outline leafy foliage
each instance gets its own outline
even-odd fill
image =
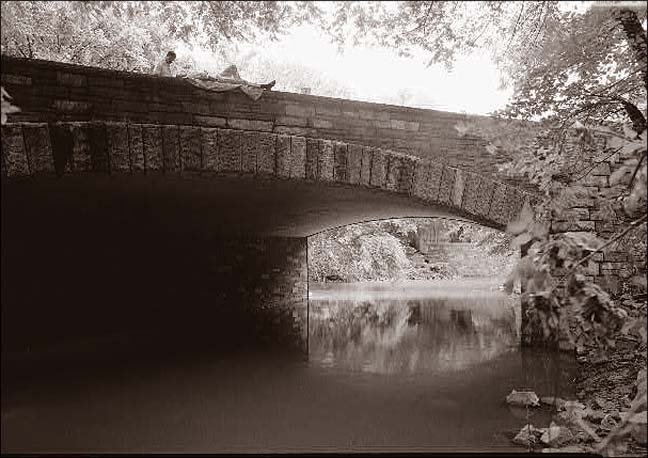
[[[520,252],[510,244],[511,238],[503,233],[474,224],[429,218],[395,219],[346,226],[323,232],[309,238],[309,259],[310,277],[312,281],[366,281],[412,279],[433,279],[478,276],[505,277]],[[423,231],[436,227],[440,241],[469,243],[469,248],[450,248],[446,258],[417,263],[416,257],[422,257],[416,248]]]
[[[150,71],[165,52],[181,42],[197,44],[222,53],[233,40],[251,40],[263,35],[274,40],[287,26],[318,17],[319,11],[315,4],[308,2],[278,2],[270,1],[248,2],[229,1],[211,2],[134,1],[130,2],[99,1],[47,2],[41,1],[1,2],[2,28],[0,42],[3,53],[22,57],[46,59],[130,71]]]

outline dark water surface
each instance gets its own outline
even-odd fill
[[[414,283],[311,286],[309,361],[297,361],[268,352],[216,354],[191,359],[180,354],[146,365],[115,358],[99,370],[58,371],[33,382],[2,387],[2,452],[128,452],[405,451],[480,450],[519,451],[509,440],[526,422],[527,411],[508,408],[503,399],[513,389],[532,388],[540,395],[570,396],[575,366],[573,360],[550,353],[519,349],[519,311],[512,300],[483,283]],[[547,426],[550,412],[536,409],[528,414],[535,426]]]

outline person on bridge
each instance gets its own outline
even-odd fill
[[[155,67],[154,74],[161,76],[168,77],[176,77],[176,72],[174,62],[176,58],[176,55],[174,51],[168,51],[166,57]]]
[[[215,77],[211,77],[207,76],[204,79],[216,81],[224,83],[243,84],[251,87],[255,87],[260,88],[266,90],[271,90],[276,83],[275,79],[268,83],[263,84],[253,83],[247,81],[240,77],[236,65],[231,64]]]

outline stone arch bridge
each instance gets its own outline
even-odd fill
[[[179,79],[163,78],[2,56],[2,83],[21,110],[2,129],[2,317],[3,353],[39,347],[75,335],[88,336],[154,327],[161,333],[188,332],[210,343],[215,335],[234,341],[265,341],[306,350],[308,305],[307,236],[330,227],[374,219],[421,216],[450,216],[501,229],[526,205],[533,205],[535,197],[532,187],[497,175],[497,164],[508,159],[487,154],[482,139],[459,137],[454,126],[464,115],[275,92],[266,93],[259,102],[248,101],[243,94],[207,92]]]

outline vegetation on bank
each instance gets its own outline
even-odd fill
[[[442,219],[415,218],[387,220],[350,225],[319,233],[309,238],[309,275],[312,282],[336,282],[452,279],[471,277],[489,277],[504,280],[511,270],[520,251],[510,244],[512,238],[505,233],[474,224]],[[433,229],[439,242],[428,244],[422,242],[425,232]]]

